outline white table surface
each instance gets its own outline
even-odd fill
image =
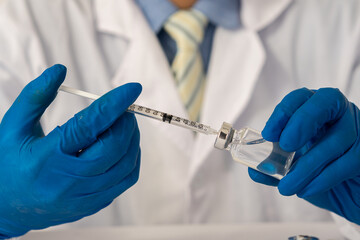
[[[72,239],[81,240],[137,240],[212,240],[242,239],[251,240],[280,240],[282,239],[287,240],[289,236],[300,235],[309,235],[318,237],[321,240],[339,240],[343,238],[337,227],[334,223],[259,223],[255,224],[227,225],[180,225],[140,226],[127,226],[117,227],[95,228],[68,229],[58,230],[54,230],[32,231],[20,239],[23,240],[74,240]]]

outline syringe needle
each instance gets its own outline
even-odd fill
[[[218,131],[208,126],[197,122],[182,118],[162,112],[138,105],[133,104],[126,110],[129,112],[151,118],[174,125],[191,130],[197,132],[209,135],[214,134],[212,135],[217,135]],[[58,90],[69,93],[87,98],[94,100],[98,99],[100,96],[80,90],[66,86],[62,85]]]

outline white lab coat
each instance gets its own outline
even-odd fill
[[[246,126],[261,130],[276,104],[291,90],[302,87],[315,89],[322,87],[337,87],[351,100],[360,106],[360,72],[359,68],[360,42],[360,0],[243,0],[241,12],[242,28],[234,32],[220,28],[216,30],[207,80],[207,86],[201,119],[203,123],[219,128],[224,120],[238,128]],[[151,30],[142,13],[133,0],[5,0],[0,9],[0,116],[4,113],[24,85],[54,63],[64,63],[68,68],[67,85],[94,93],[101,94],[126,82],[136,81],[143,85],[143,92],[136,103],[181,116],[188,116],[178,97],[169,65],[156,37]],[[232,161],[230,154],[213,148],[214,137],[198,134],[195,138],[191,132],[151,120],[137,117],[141,132],[142,164],[139,182],[104,210],[75,224],[81,225],[150,224],[214,223],[235,223],[261,221],[325,221],[331,219],[329,213],[295,197],[282,197],[275,188],[264,186],[253,182],[249,179],[246,167]],[[59,92],[57,98],[45,114],[41,122],[47,132],[63,123],[75,113],[88,105],[90,101]]]

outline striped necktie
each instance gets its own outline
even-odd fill
[[[205,89],[205,77],[202,57],[199,50],[199,45],[202,43],[204,35],[204,30],[208,22],[207,18],[200,12],[195,10],[179,10],[168,19],[164,26],[165,31],[173,38],[177,45],[177,52],[171,67],[174,74],[177,88],[181,99],[188,113],[190,120],[197,121],[199,120],[200,112]]]

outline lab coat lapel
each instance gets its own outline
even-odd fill
[[[242,4],[241,5],[241,18],[242,22],[246,29],[252,30],[257,32],[263,29],[269,25],[277,19],[288,7],[293,0],[241,0]]]
[[[179,98],[174,82],[173,76],[167,60],[156,37],[149,26],[141,11],[136,5],[134,1],[128,0],[98,0],[98,25],[99,29],[108,33],[114,34],[127,40],[129,45],[126,50],[126,54],[112,81],[114,87],[118,86],[127,82],[140,82],[144,88],[136,103],[148,107],[180,116],[185,117],[187,114],[184,107]],[[189,156],[191,155],[194,139],[193,133],[175,126],[169,126],[155,120],[149,119],[146,121],[151,121],[159,131],[158,134],[162,134],[179,147],[183,152]]]
[[[231,32],[223,29],[219,29],[216,34],[211,63],[207,81],[207,90],[203,107],[202,122],[208,124],[217,129],[219,129],[224,120],[232,124],[245,108],[252,94],[254,86],[263,66],[265,55],[261,44],[257,36],[254,32],[242,30]],[[191,169],[191,175],[195,173],[213,149],[215,138],[207,136],[200,135],[195,144],[195,153],[193,157]]]
[[[273,21],[286,9],[291,0],[277,0],[266,2],[269,0],[243,0],[242,5],[242,21],[245,27],[237,31],[230,31],[223,29],[218,29],[214,39],[214,43],[207,81],[207,87],[201,120],[203,123],[208,124],[215,128],[219,128],[224,121],[232,123],[240,116],[245,109],[253,93],[254,88],[262,70],[266,58],[264,48],[257,32],[268,25]],[[211,137],[204,135],[199,135],[195,143],[194,153],[190,169],[190,182],[214,148],[215,137]],[[266,9],[263,8],[264,4]]]

